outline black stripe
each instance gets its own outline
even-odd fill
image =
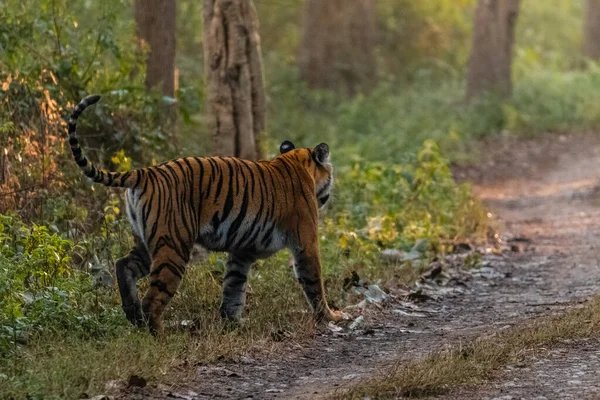
[[[126,180],[130,177],[132,172],[130,171],[128,171],[121,175],[121,186],[123,186]]]
[[[154,281],[150,283],[150,287],[151,286],[157,287],[158,291],[166,293],[169,297],[174,297],[174,293],[172,293],[168,291],[165,283],[161,281]]]
[[[270,227],[266,232],[265,235],[261,241],[261,245],[264,247],[268,247],[266,246],[271,242],[272,238],[272,235],[275,229],[275,223],[271,222],[272,225]]]
[[[236,218],[232,223],[229,229],[227,242],[226,243],[226,248],[230,247],[234,239],[237,235],[237,231],[245,218],[247,213],[248,205],[249,201],[248,194],[248,187],[247,182],[244,188],[243,199],[238,216]]]
[[[96,171],[97,173],[95,166],[90,167],[92,168],[85,174],[90,178],[94,178],[96,175]],[[85,164],[87,165],[87,159],[83,159],[85,160]],[[84,164],[83,167],[85,166]]]
[[[239,161],[236,159],[232,159],[236,169],[234,175],[236,179],[236,197],[239,193],[239,191],[241,186],[239,180],[243,177],[245,182],[245,176],[246,175],[242,174],[239,164]]]
[[[215,236],[218,228],[220,224],[220,221],[218,215],[219,211],[215,212],[211,221],[214,231]]]
[[[233,193],[233,170],[230,164],[226,161],[225,161],[227,164],[230,172],[229,185],[228,191],[226,199],[224,206],[223,213],[221,217],[221,222],[225,221],[229,215],[232,209],[234,204]]]
[[[293,165],[291,168],[288,164],[288,160],[284,158],[282,161],[283,164],[290,179],[289,180],[291,184],[292,188],[292,194],[293,206],[295,209],[296,201],[296,187],[295,189],[294,179],[291,174],[291,169],[293,169]],[[296,173],[297,175],[297,170]]]
[[[278,172],[277,173],[279,174],[280,178],[281,186],[280,190],[283,192],[285,199],[285,205],[289,204],[287,186],[285,177],[283,173],[280,169],[275,166],[273,166],[273,170]],[[276,164],[279,165],[281,164]]]
[[[219,197],[222,190],[224,174],[221,172],[219,175],[216,192],[214,197],[214,201],[218,200]],[[232,177],[230,172],[230,181]]]
[[[303,286],[313,286],[318,285],[319,281],[308,278],[299,277],[298,280]],[[300,272],[304,272],[305,271],[300,271],[298,272],[300,275]]]
[[[135,189],[139,186],[142,176],[142,174],[143,170],[139,170],[137,171],[136,172],[136,181],[134,185],[133,184],[133,189]]]
[[[193,158],[199,163],[200,172],[197,189],[198,193],[198,196],[201,197],[201,192],[204,176],[204,165],[201,159],[197,158]],[[193,206],[196,211],[196,227],[198,227],[201,216],[202,210],[202,205],[199,197],[198,202],[199,203],[194,202]],[[194,182],[192,182],[192,186],[195,186]]]
[[[208,199],[208,196],[209,198],[212,187],[212,185],[216,177],[216,172],[215,161],[211,158],[206,158],[209,163],[211,168],[211,172],[209,181],[207,189],[205,194],[204,199]]]
[[[255,193],[255,184],[256,186],[255,178],[255,174],[254,172],[248,164],[249,163],[245,160],[239,160],[239,161],[249,172],[250,179],[251,185],[251,192],[254,197]]]
[[[160,265],[149,274],[152,276],[157,275],[166,267],[172,274],[176,276],[181,280],[183,276],[177,269],[173,264],[167,262]]]
[[[228,281],[227,280],[232,278],[236,278],[235,281],[242,280],[245,282],[247,279],[247,275],[237,270],[233,269],[228,269],[226,274],[224,278],[224,281]]]

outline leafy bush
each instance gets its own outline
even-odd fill
[[[340,271],[348,275],[353,269],[373,279],[386,273],[379,259],[380,249],[391,248],[408,250],[420,242],[424,254],[432,256],[450,250],[452,245],[458,242],[478,240],[486,235],[489,228],[487,216],[481,204],[473,198],[468,185],[458,185],[454,182],[446,159],[441,157],[438,146],[433,141],[427,141],[419,154],[415,163],[393,164],[360,160],[340,168],[337,173],[332,205],[326,209],[322,231],[322,254],[325,260],[325,273],[340,277]],[[360,263],[367,267],[359,271]]]
[[[50,232],[47,227],[38,225],[26,226],[16,216],[0,215],[0,352],[4,353],[20,343],[26,343],[32,335],[58,331],[73,335],[97,336],[109,332],[120,323],[118,318],[114,318],[116,309],[112,294],[94,287],[92,276],[87,272],[73,268],[71,258],[75,246],[73,242]]]
[[[16,209],[29,221],[52,223],[47,205],[59,196],[67,202],[82,205],[91,210],[86,227],[94,227],[100,220],[97,211],[101,211],[108,198],[107,192],[99,187],[94,198],[81,194],[83,180],[65,145],[66,121],[74,106],[88,93],[100,93],[105,98],[79,122],[79,132],[89,158],[114,170],[124,158],[114,156],[124,150],[134,163],[151,164],[158,153],[169,159],[175,152],[167,137],[172,127],[163,116],[164,103],[173,102],[154,92],[148,93],[144,86],[144,54],[139,51],[135,38],[130,1],[110,0],[106,2],[83,2],[72,4],[59,0],[28,1],[8,1],[0,5],[4,23],[0,27],[0,168],[1,213]],[[188,115],[198,104],[196,93],[183,86],[180,110]]]

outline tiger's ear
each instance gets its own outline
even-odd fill
[[[285,140],[280,146],[280,154],[283,154],[291,150],[295,149],[295,147],[293,143],[289,141]]]
[[[319,163],[325,163],[328,161],[329,157],[329,148],[327,144],[326,143],[322,143],[320,144],[314,148],[313,153],[313,158]]]

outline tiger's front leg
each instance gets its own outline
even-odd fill
[[[322,277],[320,259],[318,250],[317,235],[316,234],[308,240],[303,242],[297,247],[292,249],[294,258],[294,270],[296,277],[303,288],[305,296],[312,308],[317,321],[338,321],[346,318],[342,312],[336,311],[332,311],[329,307],[326,300],[324,284]]]
[[[223,283],[223,298],[220,310],[221,317],[227,320],[235,323],[239,323],[245,305],[246,297],[247,276],[250,268],[256,257],[245,254],[236,254],[230,253],[227,265],[227,268]]]

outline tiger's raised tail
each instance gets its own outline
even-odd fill
[[[74,158],[76,162],[83,171],[87,177],[98,183],[102,183],[106,186],[119,187],[133,187],[136,181],[137,171],[130,171],[122,173],[118,172],[110,172],[106,170],[102,170],[95,167],[83,154],[77,136],[76,129],[77,119],[86,108],[96,103],[100,100],[100,96],[96,95],[92,95],[84,98],[75,108],[68,121],[68,141]]]

